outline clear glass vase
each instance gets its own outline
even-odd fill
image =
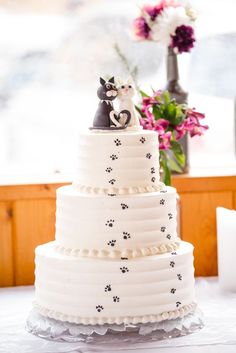
[[[168,48],[167,61],[166,65],[167,69],[167,83],[164,89],[169,91],[171,97],[176,99],[176,102],[180,104],[187,103],[188,99],[188,92],[184,91],[179,82],[179,78],[178,61],[177,56],[173,49],[169,47]],[[189,169],[188,143],[188,137],[186,134],[180,141],[180,143],[183,149],[184,155],[185,153],[186,158],[185,167],[184,165],[183,173],[187,173]]]

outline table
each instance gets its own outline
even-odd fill
[[[131,346],[109,347],[101,347],[97,349],[90,345],[86,345],[79,343],[75,343],[53,342],[41,339],[30,334],[25,331],[24,326],[27,315],[31,308],[31,304],[34,294],[33,286],[1,288],[0,291],[0,353],[89,353],[100,352],[125,353],[134,351],[140,353],[173,353],[173,347],[175,353],[185,353],[189,352],[194,353],[236,353],[236,293],[222,293],[219,288],[217,278],[212,277],[210,278],[198,278],[196,281],[196,290],[198,302],[200,307],[204,313],[206,324],[204,328],[200,331],[188,336],[159,342],[150,342]]]

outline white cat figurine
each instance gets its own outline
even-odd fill
[[[130,112],[131,116],[130,123],[129,121],[128,127],[133,127],[140,128],[140,125],[139,120],[135,112],[135,108],[132,99],[135,93],[135,91],[130,81],[127,81],[127,83],[120,84],[118,88],[118,93],[117,98],[119,102],[119,107],[118,111],[127,110]],[[122,124],[122,116],[120,119],[120,123]]]

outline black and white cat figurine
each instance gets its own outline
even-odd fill
[[[128,125],[131,118],[131,114],[128,110],[124,110],[118,113],[114,110],[113,104],[113,100],[117,97],[118,91],[115,85],[114,76],[107,81],[100,77],[100,82],[101,86],[98,88],[97,93],[98,97],[100,100],[96,113],[94,118],[93,125],[90,129],[110,130],[118,130],[125,129]],[[119,122],[121,118],[126,121],[122,124]]]

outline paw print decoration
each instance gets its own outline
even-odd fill
[[[112,240],[108,242],[107,245],[114,247],[115,246],[116,240]]]
[[[147,153],[146,156],[147,159],[151,159],[152,156],[151,153]]]
[[[121,207],[123,210],[128,209],[128,205],[127,205],[123,203],[121,203]]]
[[[143,145],[144,144],[146,140],[143,136],[142,138],[141,136],[140,141]]]
[[[120,300],[121,299],[117,296],[113,296],[113,301],[115,302],[119,302]]]
[[[182,302],[177,301],[176,304],[177,309],[179,306],[180,308],[181,303]]]
[[[117,160],[118,159],[117,155],[113,154],[110,156],[110,157],[112,161]]]
[[[181,274],[177,274],[177,276],[178,280],[182,281],[183,278]]]
[[[152,177],[151,180],[153,183],[157,180],[156,179],[155,177]]]
[[[120,140],[119,139],[115,139],[114,142],[116,146],[120,146],[122,144]]]
[[[104,292],[110,292],[112,289],[110,284],[108,285],[106,285],[104,290],[106,291]]]
[[[114,185],[116,181],[115,179],[111,179],[110,181],[109,179],[109,183],[112,185]]]
[[[125,273],[129,272],[129,269],[127,267],[123,266],[124,267],[120,267],[121,272],[124,273]]]
[[[104,308],[104,307],[100,305],[97,305],[96,308],[97,311],[100,312],[105,309]]]
[[[164,205],[165,204],[165,200],[163,199],[160,200],[160,205]]]
[[[170,240],[171,239],[171,235],[169,233],[168,235],[167,233],[166,238]]]
[[[176,290],[175,288],[171,288],[170,293],[175,294]]]
[[[112,219],[108,220],[105,224],[106,226],[113,227],[114,223],[114,221],[115,220]]]
[[[153,166],[151,169],[151,174],[155,174],[155,168]]]
[[[131,238],[130,233],[126,232],[123,232],[123,239],[126,240]]]
[[[168,213],[169,220],[173,219],[173,214],[172,213]]]
[[[104,170],[109,173],[113,170],[111,167],[110,167],[109,167]]]
[[[174,261],[170,261],[170,265],[173,269],[175,266],[175,262]]]
[[[161,232],[165,232],[166,228],[167,227],[161,227]]]

